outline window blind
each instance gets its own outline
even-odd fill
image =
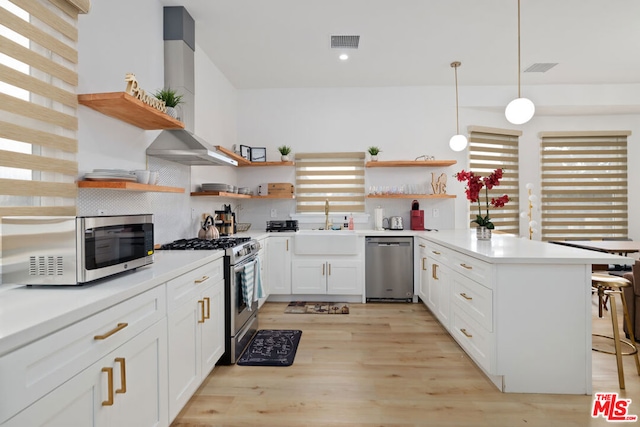
[[[0,216],[16,215],[75,216],[77,191],[75,181],[78,170],[76,159],[77,147],[77,103],[76,88],[78,80],[77,71],[77,18],[79,13],[88,13],[90,0],[0,0]]]
[[[299,153],[295,154],[296,172],[296,201],[298,213],[324,213],[325,201],[329,201],[332,213],[364,212],[365,206],[364,173],[364,166],[365,152],[345,152],[343,153]]]
[[[502,168],[504,173],[500,185],[488,191],[489,200],[507,194],[510,201],[502,208],[489,207],[489,213],[496,230],[512,234],[519,234],[519,168],[518,164],[520,131],[476,126],[469,126],[468,130],[469,134],[469,162],[471,171],[482,176],[487,176],[496,169]],[[482,208],[482,216],[486,215],[486,198],[484,188],[480,194],[480,201]],[[470,221],[475,220],[477,213],[477,202],[470,206]]]
[[[628,131],[594,131],[590,132],[541,132],[541,163],[542,169],[541,202],[542,240],[573,239],[580,240],[610,238],[627,238],[628,234],[627,136],[632,134]]]

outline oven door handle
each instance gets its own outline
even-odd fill
[[[253,258],[247,260],[241,263],[234,266],[234,273],[236,273],[242,271],[246,266],[250,264],[254,264],[254,267],[257,262],[257,257],[253,257]]]

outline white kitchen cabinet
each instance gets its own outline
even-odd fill
[[[362,260],[358,257],[327,258],[323,257],[297,256],[292,263],[292,294],[362,295],[364,267]]]
[[[449,251],[424,239],[419,239],[418,244],[419,249],[420,287],[419,291],[420,296],[424,303],[436,317],[445,328],[448,328],[450,320],[450,301],[451,271],[448,265],[450,256]]]
[[[2,427],[35,427],[39,426],[58,427],[78,426],[89,427],[112,426],[116,427],[165,426],[169,424],[167,413],[166,344],[167,334],[166,321],[164,317],[159,321],[76,375],[3,424]]]
[[[167,282],[169,298],[168,329],[169,400],[169,419],[172,421],[213,368],[224,352],[224,287],[223,260],[219,259],[207,265]]]
[[[292,238],[287,236],[270,236],[266,257],[267,273],[265,282],[268,289],[269,294],[288,295],[292,294],[292,271],[291,267],[292,253]]]

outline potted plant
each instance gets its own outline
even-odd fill
[[[182,99],[184,95],[178,95],[176,91],[170,88],[164,88],[156,91],[155,96],[158,99],[164,101],[167,108],[167,114],[173,118],[177,118],[177,112],[175,108],[176,107],[183,102]]]
[[[458,181],[466,183],[465,193],[468,200],[473,203],[477,202],[478,206],[478,213],[474,222],[478,224],[476,231],[477,238],[484,240],[491,238],[491,232],[495,227],[489,214],[489,209],[490,205],[496,208],[502,208],[510,200],[506,194],[497,198],[493,198],[489,199],[488,191],[500,185],[500,180],[503,176],[503,169],[499,169],[494,170],[488,177],[482,177],[470,171],[463,170],[455,175]],[[482,215],[480,196],[480,192],[484,186],[485,191],[486,215]]]
[[[281,161],[286,162],[284,161],[289,161],[289,156],[288,156],[291,152],[291,147],[290,147],[286,145],[281,145],[283,146],[278,147],[278,151],[280,152],[281,156]]]
[[[368,148],[368,152],[371,156],[371,160],[373,161],[377,161],[378,159],[378,153],[382,151],[376,146],[371,146]]]

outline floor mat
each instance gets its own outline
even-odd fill
[[[296,314],[349,314],[349,304],[341,302],[317,302],[295,301],[288,304],[288,305],[285,309],[285,313]]]
[[[289,366],[293,364],[295,356],[302,332],[301,330],[259,330],[255,335],[245,351],[237,361],[237,365],[246,366]]]

